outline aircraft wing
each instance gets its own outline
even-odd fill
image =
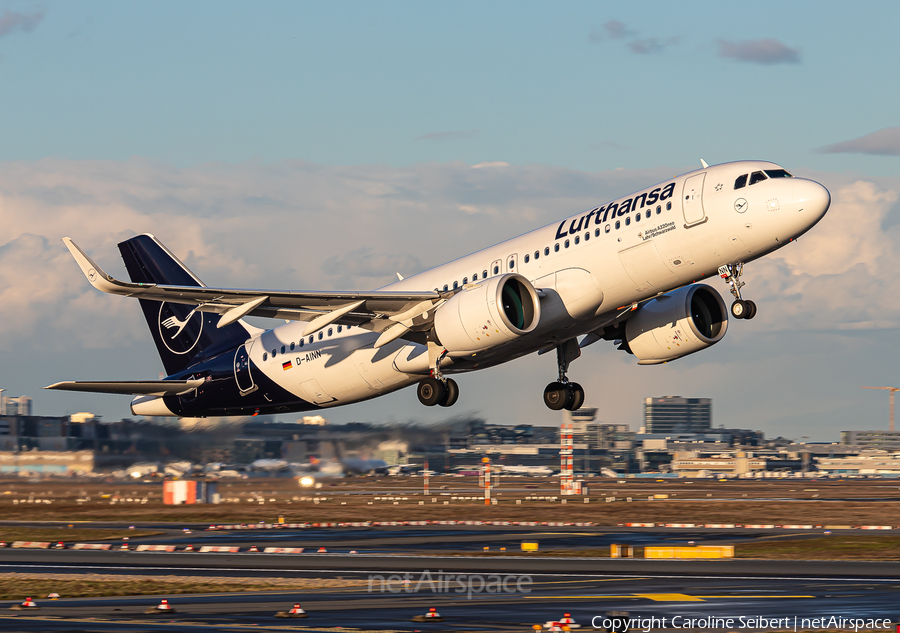
[[[178,395],[188,392],[204,384],[204,378],[188,380],[131,381],[68,381],[60,382],[44,387],[46,389],[132,395],[153,395],[157,396]]]
[[[79,247],[67,236],[63,241],[93,287],[106,293],[137,298],[196,306],[197,311],[222,314],[217,327],[223,327],[245,316],[257,316],[310,322],[303,334],[310,334],[331,324],[358,325],[382,334],[374,346],[379,347],[403,335],[410,330],[423,329],[433,318],[433,308],[451,295],[437,291],[297,292],[293,291],[215,288],[204,286],[178,286],[125,282],[108,275]]]

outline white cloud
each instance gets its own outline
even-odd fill
[[[29,32],[33,31],[43,19],[44,15],[44,11],[42,10],[29,14],[22,13],[5,9],[0,17],[0,37],[7,35],[16,31]]]
[[[769,38],[735,42],[724,40],[718,40],[718,53],[719,57],[729,58],[744,62],[755,63],[763,65],[770,65],[786,63],[791,64],[798,64],[801,60],[800,52],[796,49],[792,48],[777,40]]]
[[[877,155],[900,155],[900,127],[888,127],[858,138],[829,145],[819,149],[819,153],[855,153]]]

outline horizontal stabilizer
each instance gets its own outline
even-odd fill
[[[59,382],[45,387],[45,389],[73,391],[133,395],[147,395],[164,396],[179,395],[197,388],[204,383],[204,379],[186,380],[136,381],[69,381]]]

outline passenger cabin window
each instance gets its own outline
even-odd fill
[[[342,327],[343,326],[339,325],[337,327],[337,332],[340,333],[342,332]]]
[[[453,283],[453,288],[454,290],[458,288],[458,283],[459,282],[455,281]]]
[[[671,200],[670,202],[667,202],[666,206],[666,210],[668,211],[671,210],[672,206]]]
[[[544,251],[544,255],[547,256],[548,256],[550,251],[549,247],[545,247]]]
[[[515,261],[511,259],[508,263],[508,267],[511,271],[515,266]]]
[[[443,287],[443,291],[446,292],[450,289],[446,283]]]
[[[332,328],[328,328],[328,332],[327,333],[329,337],[331,337],[333,333],[333,332]]]
[[[584,240],[587,241],[590,239],[590,232],[586,232],[584,236]]]
[[[464,277],[463,280],[463,285],[466,285],[468,282],[468,277]]]
[[[293,351],[294,351],[295,347],[295,343],[293,342],[291,342],[290,346],[290,350]]]
[[[267,360],[267,354],[265,353],[264,352],[262,360],[265,361]]]
[[[751,186],[767,179],[766,175],[761,171],[756,171],[751,174],[749,184]]]
[[[766,175],[770,178],[774,179],[775,178],[789,178],[794,177],[784,169],[777,169],[775,170],[764,170]]]
[[[600,233],[600,229],[598,228],[596,228],[594,233],[595,237],[599,237]]]
[[[534,258],[535,260],[539,259],[540,255],[540,251],[535,251],[534,254]]]
[[[577,236],[574,238],[574,242],[576,245],[580,243],[580,236]]]
[[[555,243],[554,248],[554,252],[559,252],[560,248],[559,243]]]
[[[486,279],[488,275],[488,271],[486,270],[484,270],[482,274],[482,279]]]
[[[609,233],[611,229],[610,225],[608,224],[606,224],[604,229],[605,233]]]
[[[499,266],[494,266],[493,270],[493,274],[499,274]]]
[[[641,214],[639,212],[635,217],[635,222],[639,222],[641,218]]]
[[[748,175],[745,174],[740,176],[735,180],[734,187],[735,190],[745,187],[747,182]]]
[[[524,261],[525,263],[529,263],[530,259],[530,255],[528,254],[527,253],[524,257]]]
[[[323,332],[319,332],[318,335],[318,339],[321,340],[323,339],[324,334]]]
[[[661,214],[662,209],[660,205],[659,204],[656,208],[656,213],[657,215]]]
[[[271,352],[272,357],[275,358],[277,354],[277,350],[275,349],[274,348]]]
[[[312,335],[310,335],[309,338],[309,344],[313,344],[314,340],[314,336]]]
[[[478,280],[478,275],[476,272],[474,275],[473,273],[472,281],[474,282]]]
[[[570,244],[570,242],[567,238],[564,242],[564,246],[565,248],[569,248]]]
[[[626,216],[625,223],[626,226],[630,225],[631,218],[630,216]]]
[[[283,345],[281,348],[281,352],[283,355],[286,351],[286,346]]]
[[[300,339],[299,343],[299,347],[302,348],[304,345],[304,339]]]
[[[617,231],[619,229],[621,225],[621,221],[617,220],[615,223],[615,227]]]

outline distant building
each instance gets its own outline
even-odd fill
[[[882,451],[873,451],[873,454],[861,454],[838,458],[819,458],[817,465],[819,470],[830,474],[887,475],[895,476],[900,474],[900,453],[889,453]]]
[[[0,395],[0,415],[11,416],[32,416],[32,399],[26,396],[12,397]]]
[[[865,431],[841,431],[841,443],[865,449],[881,449],[891,451],[900,451],[900,432],[894,431],[869,430]]]
[[[737,452],[730,454],[706,455],[692,451],[677,451],[671,463],[671,470],[681,476],[688,477],[715,473],[732,474],[737,475],[766,470],[767,466],[767,458],[755,456],[751,453]]]
[[[712,418],[711,414],[712,400],[708,398],[685,398],[678,396],[667,396],[669,397],[649,398],[644,399],[644,426],[648,434],[687,433],[701,433],[708,432],[711,428]]]
[[[90,451],[45,451],[33,450],[28,451],[0,452],[0,473],[26,476],[34,474],[51,474],[60,475],[86,473],[92,472],[94,468],[94,453]]]

